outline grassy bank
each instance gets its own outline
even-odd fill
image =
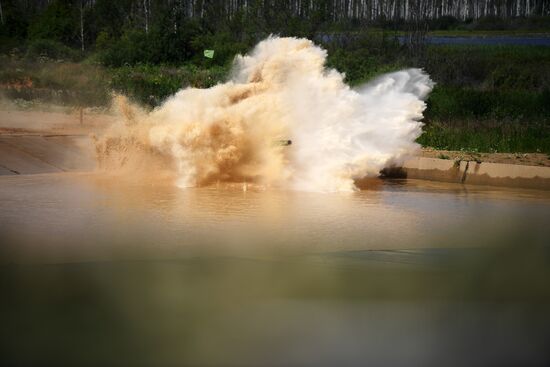
[[[511,124],[507,122],[495,121],[464,121],[451,124],[447,123],[431,122],[424,127],[424,134],[417,140],[422,146],[445,150],[459,150],[473,152],[485,152],[490,153],[503,152],[512,153],[523,152],[536,153],[540,152],[550,154],[550,124],[534,123]]]
[[[199,68],[194,65],[172,66],[150,65],[125,66],[117,68],[106,68],[96,64],[84,62],[79,63],[46,59],[29,61],[0,57],[0,90],[2,97],[12,101],[19,101],[19,105],[26,105],[22,101],[71,106],[94,107],[108,107],[112,93],[124,94],[145,107],[154,107],[183,87],[208,88],[225,79],[228,73],[228,67],[215,66],[208,68]]]
[[[544,47],[516,46],[433,46],[428,49],[420,65],[430,74],[437,84],[428,101],[428,107],[425,113],[425,133],[418,141],[424,145],[441,149],[482,151],[487,152],[543,152],[550,153],[550,48]]]
[[[351,42],[324,44],[329,53],[328,65],[346,73],[346,81],[352,85],[360,85],[380,74],[411,66],[424,68],[437,84],[427,102],[424,133],[418,140],[422,145],[442,149],[487,152],[550,152],[550,48],[521,46],[428,46],[413,54],[406,47],[399,45],[388,33],[378,32],[356,38]],[[189,62],[182,65],[153,65],[141,64],[112,67],[102,66],[96,53],[81,61],[67,57],[63,60],[45,55],[27,55],[0,55],[0,89],[3,96],[11,100],[31,101],[72,106],[103,107],[108,106],[112,92],[123,93],[144,106],[154,107],[181,88],[188,87],[206,88],[226,79],[230,68],[230,61],[221,65]]]

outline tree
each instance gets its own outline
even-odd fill
[[[4,19],[2,9],[2,4],[0,0],[0,22],[3,27],[4,25]]]
[[[29,37],[32,39],[46,39],[58,41],[67,44],[74,44],[78,27],[73,16],[73,9],[71,2],[66,0],[54,0],[39,16],[36,20],[32,22],[29,28]]]
[[[81,46],[81,50],[83,51],[85,50],[84,31],[84,8],[85,0],[80,0],[80,34]]]

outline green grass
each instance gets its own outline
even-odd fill
[[[54,61],[45,57],[33,60],[12,58],[7,56],[0,56],[0,85],[3,96],[12,100],[20,99],[30,101],[37,101],[54,104],[76,106],[87,106],[94,107],[107,105],[110,101],[110,93],[108,79],[105,69],[97,65],[82,63]]]
[[[229,70],[227,67],[215,66],[205,69],[199,68],[193,65],[186,65],[178,67],[164,66],[139,65],[134,67],[127,66],[119,68],[107,69],[110,76],[110,85],[113,90],[131,97],[133,99],[142,104],[152,106],[157,106],[164,100],[184,87],[205,88],[213,86],[226,79]]]
[[[541,91],[545,89],[550,89],[550,47],[524,46],[492,46],[470,45],[447,45],[445,46],[428,46],[424,57],[416,62],[416,66],[424,68],[439,85],[475,88],[481,90],[520,90]]]
[[[475,30],[457,29],[452,30],[434,30],[427,33],[431,36],[458,37],[468,37],[499,36],[520,36],[524,37],[535,36],[550,36],[550,29],[526,30]]]
[[[184,65],[179,67],[156,65],[148,65],[126,66],[118,68],[106,68],[90,62],[61,62],[45,58],[36,60],[14,59],[3,55],[0,59],[1,65],[0,70],[0,86],[4,97],[13,100],[38,101],[42,103],[47,103],[72,106],[85,106],[89,107],[106,106],[110,103],[112,91],[126,95],[135,101],[145,106],[153,107],[158,105],[168,97],[185,87],[208,88],[225,79],[229,68],[220,66],[212,66],[208,68],[199,68],[193,65]]]
[[[424,115],[428,121],[450,122],[457,121],[481,121],[490,120],[513,124],[518,124],[531,122],[550,123],[550,88],[542,91],[516,90],[508,90],[504,89],[494,90],[482,90],[464,87],[463,88],[455,87],[436,86],[429,97],[427,103],[428,107]]]
[[[515,124],[493,121],[471,121],[473,122],[449,123],[440,123],[434,122],[427,124],[421,137],[417,140],[421,145],[446,150],[458,150],[478,152],[537,152],[550,153],[550,125],[536,124]]]

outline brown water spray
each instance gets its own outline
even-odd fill
[[[430,92],[433,82],[417,68],[384,75],[361,88],[352,89],[344,83],[344,76],[335,70],[325,68],[326,51],[306,39],[271,37],[259,43],[249,55],[236,57],[230,81],[205,89],[188,88],[181,90],[148,114],[122,97],[116,98],[122,118],[96,145],[102,168],[154,174],[160,171],[173,172],[180,187],[200,186],[223,181],[260,183],[266,185],[314,191],[354,190],[354,179],[376,174],[386,166],[397,162],[418,149],[415,139],[420,135],[422,111],[426,107],[422,99]],[[292,145],[277,142],[291,140]]]

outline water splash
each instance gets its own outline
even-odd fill
[[[384,75],[361,87],[354,89],[345,84],[343,73],[325,67],[327,52],[306,39],[271,37],[259,43],[249,55],[236,57],[230,81],[207,89],[184,88],[149,114],[122,103],[126,122],[98,141],[98,152],[104,163],[116,156],[118,164],[128,166],[130,162],[152,165],[166,165],[177,172],[178,185],[184,187],[205,185],[218,181],[244,181],[311,191],[342,191],[355,189],[354,179],[377,175],[382,168],[395,164],[418,149],[415,140],[421,133],[424,100],[434,84],[420,69],[410,69]],[[277,141],[292,139],[292,145],[284,147]],[[131,157],[140,151],[140,158]]]

